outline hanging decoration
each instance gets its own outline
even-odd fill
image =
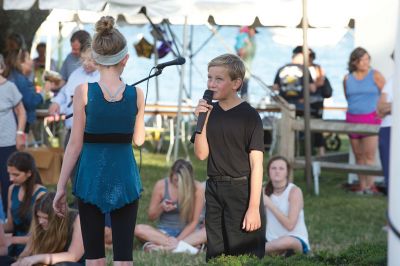
[[[151,54],[152,54],[154,50],[154,46],[143,37],[135,44],[134,43],[134,47],[138,56],[138,57],[142,57],[151,58]]]
[[[172,49],[171,46],[172,46],[172,42],[170,41],[162,41],[161,45],[157,48],[158,58],[162,58],[166,56]]]

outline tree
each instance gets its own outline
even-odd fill
[[[4,54],[5,44],[5,39],[9,33],[18,33],[24,36],[27,45],[30,50],[34,35],[39,27],[49,14],[51,12],[48,10],[39,10],[37,1],[32,8],[28,10],[3,10],[3,0],[0,0],[0,52]]]

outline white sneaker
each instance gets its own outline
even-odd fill
[[[172,253],[182,253],[197,254],[199,251],[200,250],[196,248],[184,241],[179,241],[177,246],[173,251],[172,249]]]

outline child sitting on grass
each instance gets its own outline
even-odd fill
[[[61,262],[66,266],[77,266],[84,265],[83,260],[84,251],[79,216],[77,211],[69,209],[66,213],[65,217],[57,217],[52,206],[55,194],[54,192],[49,192],[37,200],[34,209],[34,217],[31,225],[28,243],[20,256],[18,261],[11,266],[34,265],[41,264],[50,265],[57,264]]]
[[[157,228],[144,224],[137,224],[135,230],[135,236],[142,241],[152,243],[146,245],[150,250],[159,249],[176,246],[180,240],[182,240],[194,232],[198,227],[204,203],[204,188],[201,183],[194,179],[193,168],[189,161],[179,159],[172,165],[169,176],[158,181],[155,185],[152,194],[148,214],[150,220],[159,220]]]
[[[293,252],[300,252],[304,254],[308,253],[310,249],[308,238],[308,234],[304,219],[304,203],[301,189],[289,181],[290,169],[290,165],[287,159],[281,156],[277,156],[270,159],[267,167],[269,180],[264,191],[264,203],[266,211],[267,224],[266,227],[266,236],[265,251],[267,255],[276,254],[287,254]]]

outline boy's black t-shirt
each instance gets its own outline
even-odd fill
[[[249,154],[251,150],[255,150],[264,151],[264,133],[261,119],[257,111],[246,102],[243,102],[225,112],[216,101],[210,114],[207,126],[207,139],[209,147],[209,151],[207,173],[209,177],[220,176],[230,176],[235,178],[245,176],[250,176],[250,167]]]

